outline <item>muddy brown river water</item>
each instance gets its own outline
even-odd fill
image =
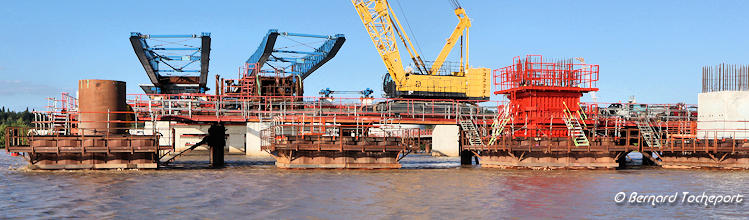
[[[231,155],[225,169],[198,169],[206,162],[186,161],[177,164],[182,168],[142,171],[26,171],[18,168],[27,164],[20,158],[0,152],[0,219],[57,219],[71,217],[95,219],[384,219],[455,219],[478,218],[501,219],[590,219],[675,218],[692,219],[696,218],[749,219],[748,202],[711,205],[678,202],[656,204],[618,203],[614,201],[617,193],[623,192],[628,196],[633,192],[649,195],[670,195],[687,191],[692,194],[723,195],[749,194],[749,171],[639,169],[631,170],[582,170],[578,171],[502,170],[459,166],[458,158],[435,158],[423,156],[408,156],[402,162],[405,168],[396,170],[286,170],[274,168],[272,161]]]

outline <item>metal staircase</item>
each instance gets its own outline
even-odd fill
[[[575,115],[567,107],[565,103],[565,106],[563,119],[567,128],[569,132],[569,136],[572,137],[573,142],[577,147],[584,146],[591,146],[588,139],[584,132],[583,126]],[[580,115],[579,112],[576,112],[577,115]]]
[[[647,144],[648,146],[653,147],[659,148],[661,147],[659,134],[655,132],[653,128],[650,124],[649,119],[646,118],[638,120],[634,120],[639,130],[640,134]]]
[[[50,130],[54,133],[65,135],[69,135],[70,133],[70,115],[65,113],[62,113],[54,112],[49,115],[51,118],[51,128]]]
[[[589,140],[588,140],[580,123],[575,117],[570,117],[565,116],[563,119],[567,127],[570,134],[569,135],[571,136],[575,146],[590,146]]]
[[[465,135],[466,133],[470,145],[474,146],[475,145],[483,145],[482,141],[479,135],[476,127],[472,120],[468,119],[460,119],[459,123],[461,127],[465,132]]]
[[[491,138],[488,143],[488,145],[494,145],[494,144],[503,131],[504,128],[510,120],[509,111],[509,105],[505,105],[505,107],[501,113],[497,114],[497,117],[495,117],[492,126],[492,131]]]
[[[586,122],[584,121],[588,119],[588,118],[587,114],[583,111],[583,105],[581,104],[579,104],[580,110],[579,109],[576,113],[580,119],[580,123],[581,122],[583,128],[586,129],[588,128]],[[574,118],[574,115],[573,116]]]

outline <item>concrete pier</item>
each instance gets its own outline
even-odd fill
[[[456,125],[436,125],[433,130],[432,135],[432,144],[431,151],[438,152],[449,157],[456,157],[460,156],[459,135],[459,127]]]
[[[261,131],[270,127],[270,122],[249,122],[246,124],[245,145],[245,155],[249,156],[262,157],[268,157],[271,155],[261,149],[261,145],[262,141],[261,136]]]
[[[143,129],[132,130],[131,133],[134,131],[133,135],[138,134],[137,132],[140,132],[140,134],[149,135],[153,135],[155,130],[156,134],[160,134],[160,137],[158,143],[161,146],[172,146],[173,142],[174,135],[173,126],[177,122],[167,121],[155,121],[155,123],[150,121],[145,121]]]
[[[698,97],[698,107],[697,138],[702,139],[709,139],[716,138],[721,139],[726,138],[745,139],[749,138],[749,111],[749,91],[720,91],[714,92],[699,93]]]
[[[228,153],[235,154],[245,154],[246,144],[245,145],[247,129],[244,123],[240,124],[229,124],[225,125],[227,138],[226,143],[225,149]]]

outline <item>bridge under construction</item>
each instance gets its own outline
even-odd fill
[[[239,92],[232,84],[244,79],[217,79],[217,83],[225,85],[214,94],[197,93],[169,94],[124,94],[124,82],[100,80],[80,80],[78,98],[64,94],[59,98],[51,98],[49,111],[37,111],[33,128],[10,128],[4,132],[8,135],[7,150],[24,154],[33,166],[41,169],[119,168],[156,168],[166,165],[185,152],[205,148],[211,149],[213,161],[227,151],[252,155],[273,155],[279,168],[400,168],[399,160],[413,152],[435,151],[448,156],[460,156],[463,164],[471,164],[476,157],[483,167],[544,169],[548,168],[583,169],[610,169],[623,167],[626,155],[632,151],[643,152],[645,163],[676,168],[702,167],[723,168],[747,168],[749,146],[745,129],[698,128],[699,120],[696,106],[681,104],[585,103],[578,101],[583,93],[597,91],[598,66],[576,62],[570,59],[550,60],[534,55],[515,58],[512,65],[494,70],[496,93],[507,94],[509,101],[492,101],[353,97],[261,96]],[[202,140],[209,136],[212,124],[225,127],[226,144],[212,146]],[[736,121],[734,126],[743,126],[744,122]],[[95,92],[86,92],[98,84]]]
[[[212,37],[210,33],[161,35],[132,32],[128,38],[135,54],[151,84],[140,85],[144,92],[127,93],[125,81],[85,79],[79,81],[77,95],[64,94],[50,99],[47,110],[34,112],[33,127],[11,127],[4,130],[6,151],[25,157],[33,169],[149,169],[167,166],[189,151],[208,150],[211,166],[222,167],[225,153],[239,153],[251,156],[273,156],[279,168],[400,168],[400,160],[412,153],[430,153],[461,158],[461,164],[477,163],[486,168],[555,169],[612,169],[624,167],[628,153],[641,152],[645,164],[673,168],[706,168],[749,169],[749,66],[722,64],[702,69],[703,82],[698,104],[641,104],[633,100],[618,103],[582,102],[581,96],[599,91],[599,65],[586,63],[584,58],[550,58],[539,55],[517,56],[496,69],[469,66],[469,33],[471,22],[466,11],[457,1],[452,1],[458,22],[435,61],[424,61],[386,0],[351,0],[387,71],[382,83],[383,98],[374,98],[371,89],[356,91],[323,90],[320,97],[305,95],[304,80],[342,51],[347,38],[342,34],[308,34],[268,30],[255,51],[239,65],[236,77],[225,75],[208,79]],[[454,64],[445,60],[456,47],[460,60]],[[408,56],[401,57],[399,47],[405,48]],[[346,93],[362,96],[356,97],[336,97]]]

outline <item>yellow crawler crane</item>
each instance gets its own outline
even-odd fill
[[[434,62],[428,67],[420,57],[394,13],[387,0],[351,0],[373,42],[387,68],[388,73],[383,84],[383,89],[387,96],[397,98],[422,98],[488,100],[490,95],[490,68],[471,68],[468,63],[468,35],[471,22],[463,8],[454,0],[455,12],[459,22]],[[445,60],[459,39],[461,56],[460,65],[457,71],[445,66]],[[404,69],[397,43],[398,38],[405,46],[412,60],[414,68]],[[463,38],[465,34],[465,56],[463,56]]]

